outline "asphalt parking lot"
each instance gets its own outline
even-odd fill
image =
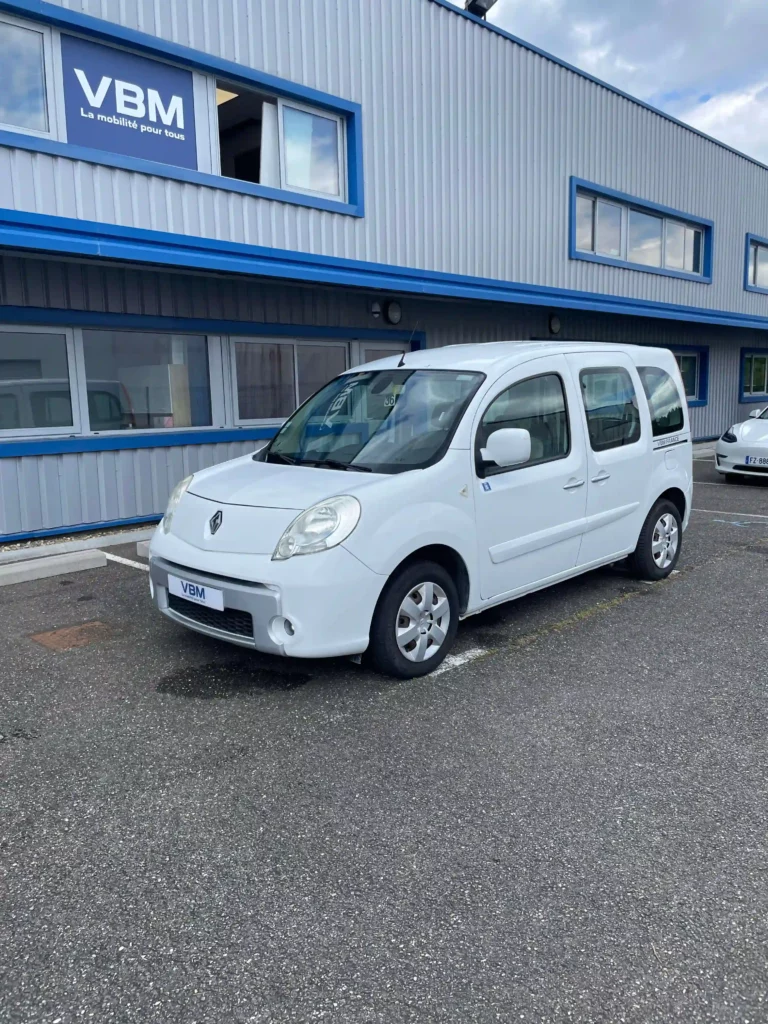
[[[709,462],[700,461],[692,522],[678,573],[662,584],[639,584],[617,568],[601,571],[470,620],[462,626],[456,655],[440,674],[404,684],[377,677],[348,662],[296,663],[268,659],[197,636],[158,617],[149,603],[146,571],[113,561],[104,569],[0,589],[0,777],[2,781],[0,1021],[27,1024],[101,1022],[266,1024],[398,1022],[756,1022],[768,1020],[768,819],[766,574],[768,567],[768,485],[721,483]],[[34,636],[85,623],[86,629],[49,642],[69,649],[51,649]],[[135,548],[112,549],[136,561]]]

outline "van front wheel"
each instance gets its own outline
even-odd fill
[[[403,679],[423,676],[434,670],[445,658],[453,644],[458,624],[459,608],[457,589],[449,573],[437,563],[424,561],[406,566],[394,574],[385,587],[374,614],[366,660],[375,671]]]
[[[652,509],[648,515],[641,530],[636,550],[629,558],[629,567],[638,578],[650,581],[656,581],[666,578],[674,569],[679,558],[682,541],[682,523],[679,509],[671,502],[662,498]]]

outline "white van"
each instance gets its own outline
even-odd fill
[[[668,350],[610,344],[513,342],[438,348],[382,359],[338,376],[308,400],[260,452],[197,473],[178,484],[151,544],[150,587],[159,611],[191,629],[264,652],[306,658],[363,654],[373,668],[404,679],[425,674],[439,665],[452,646],[460,619],[629,555],[632,571],[648,581],[665,578],[676,565],[692,502],[692,446],[683,386],[675,359]]]

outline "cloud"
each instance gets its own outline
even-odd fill
[[[768,36],[768,4],[761,0],[631,0],[505,0],[498,0],[488,20],[541,48],[761,160],[768,161],[768,76],[765,69],[764,41]]]

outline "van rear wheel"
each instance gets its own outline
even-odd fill
[[[650,511],[642,527],[636,549],[629,559],[629,566],[635,576],[642,580],[657,581],[666,578],[674,569],[679,559],[682,542],[682,523],[679,509],[671,502],[662,498]]]
[[[376,671],[402,679],[421,677],[432,671],[443,661],[453,644],[458,624],[459,604],[457,589],[449,573],[437,563],[425,561],[407,565],[392,576],[381,595],[372,621],[369,646],[364,660]]]

